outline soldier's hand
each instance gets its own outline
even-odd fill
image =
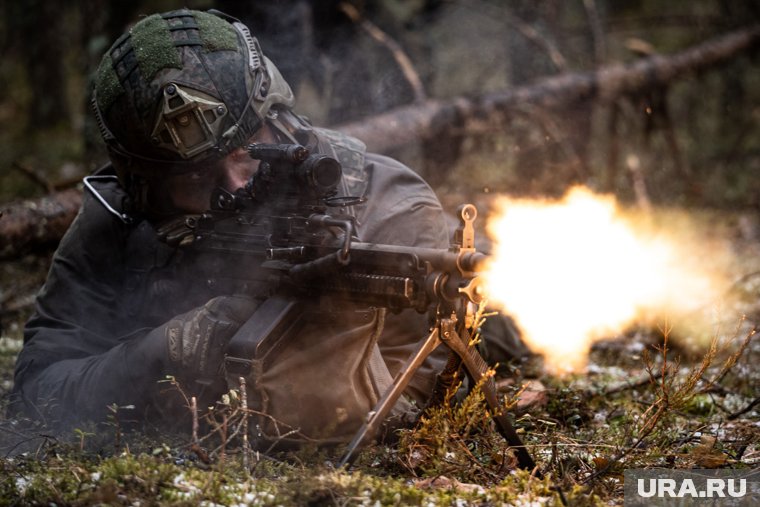
[[[221,296],[212,299],[202,306],[169,321],[164,328],[168,347],[170,361],[180,374],[196,378],[212,378],[220,373],[226,347],[229,341],[242,324],[252,315],[258,304],[254,299],[242,296]]]

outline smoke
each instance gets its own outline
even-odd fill
[[[618,335],[635,322],[662,325],[666,322],[683,322],[683,333],[693,338],[708,338],[716,331],[712,311],[720,303],[728,287],[726,269],[730,254],[722,242],[708,238],[689,217],[664,214],[660,217],[623,210],[611,196],[597,195],[584,187],[575,187],[557,201],[500,198],[487,224],[488,233],[494,244],[493,257],[485,273],[491,304],[504,310],[516,320],[531,348],[545,356],[548,369],[557,373],[583,370],[591,347],[596,340]]]

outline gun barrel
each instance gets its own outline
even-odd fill
[[[405,253],[415,255],[420,259],[429,263],[436,269],[449,272],[458,271],[463,274],[468,273],[475,273],[484,269],[488,256],[480,252],[474,251],[462,251],[458,252],[432,248],[397,246],[358,242],[354,242],[351,246],[352,250],[367,250],[376,252],[395,253]]]

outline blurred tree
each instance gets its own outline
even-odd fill
[[[275,63],[296,92],[303,86],[312,87],[323,104],[316,109],[323,110],[323,117],[318,119],[320,123],[335,124],[355,119],[410,102],[414,99],[412,89],[389,49],[370,37],[345,14],[341,6],[344,0],[311,1],[303,0],[278,0],[264,3],[250,2],[243,3],[232,0],[217,0],[216,5],[219,9],[244,21],[259,40],[266,55]],[[375,22],[394,39],[399,39],[417,15],[428,15],[438,2],[431,1],[418,5],[412,11],[388,9],[382,0],[355,2],[360,8],[360,14]]]
[[[81,14],[79,43],[82,50],[80,54],[80,71],[84,79],[85,86],[82,102],[79,106],[84,113],[83,141],[84,145],[84,162],[88,172],[106,160],[106,153],[96,124],[90,112],[91,86],[91,81],[103,55],[108,48],[124,31],[129,24],[134,22],[137,14],[140,10],[141,2],[110,2],[106,0],[77,0],[78,10]]]
[[[61,42],[61,31],[59,23],[63,17],[61,11],[66,9],[65,4],[41,0],[29,0],[25,2],[4,2],[4,16],[8,33],[8,39],[11,43],[10,52],[17,55],[22,63],[26,76],[26,81],[32,97],[28,105],[25,124],[26,130],[30,132],[59,125],[68,121],[69,106],[66,95],[66,74],[64,70],[64,46]]]
[[[45,190],[16,168],[26,166],[56,183],[75,175],[70,161],[87,171],[106,158],[88,109],[89,79],[106,48],[140,15],[180,8],[217,8],[246,22],[293,87],[299,100],[298,109],[319,124],[335,125],[362,119],[426,97],[443,100],[509,89],[552,75],[637,59],[628,42],[635,39],[663,55],[760,20],[760,4],[755,0],[694,0],[687,7],[650,0],[582,0],[577,2],[512,0],[299,0],[136,0],[131,2],[30,0],[26,2],[8,0],[0,6],[1,85],[8,91],[0,102],[0,143],[7,147],[0,155],[0,196],[6,200],[15,195],[33,195]],[[682,192],[685,173],[703,187],[693,195],[720,203],[724,199],[746,202],[754,187],[752,169],[758,167],[757,84],[759,78],[756,53],[743,57],[715,72],[636,96],[599,100],[581,100],[558,111],[535,103],[496,123],[466,118],[450,107],[414,148],[393,154],[423,172],[434,185],[444,180],[446,171],[465,155],[494,156],[512,170],[511,188],[537,192],[576,181],[598,183],[607,177],[613,189],[624,192],[629,184],[621,165],[630,150],[645,150],[658,167],[650,172],[651,186],[667,196]],[[402,50],[423,85],[416,86],[396,57]],[[354,6],[359,17],[346,16],[344,2]],[[367,25],[375,26],[387,39],[372,34]],[[651,143],[633,141],[649,134]],[[642,154],[642,168],[649,169]]]

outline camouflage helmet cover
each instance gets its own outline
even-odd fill
[[[244,143],[259,129],[272,106],[279,104],[289,108],[294,104],[293,94],[275,66],[263,55],[257,41],[243,24],[216,11],[205,12],[183,9],[146,17],[119,38],[105,54],[97,71],[92,103],[101,133],[111,153],[133,161],[132,170],[148,165],[155,172],[155,164],[185,165],[223,156]]]

